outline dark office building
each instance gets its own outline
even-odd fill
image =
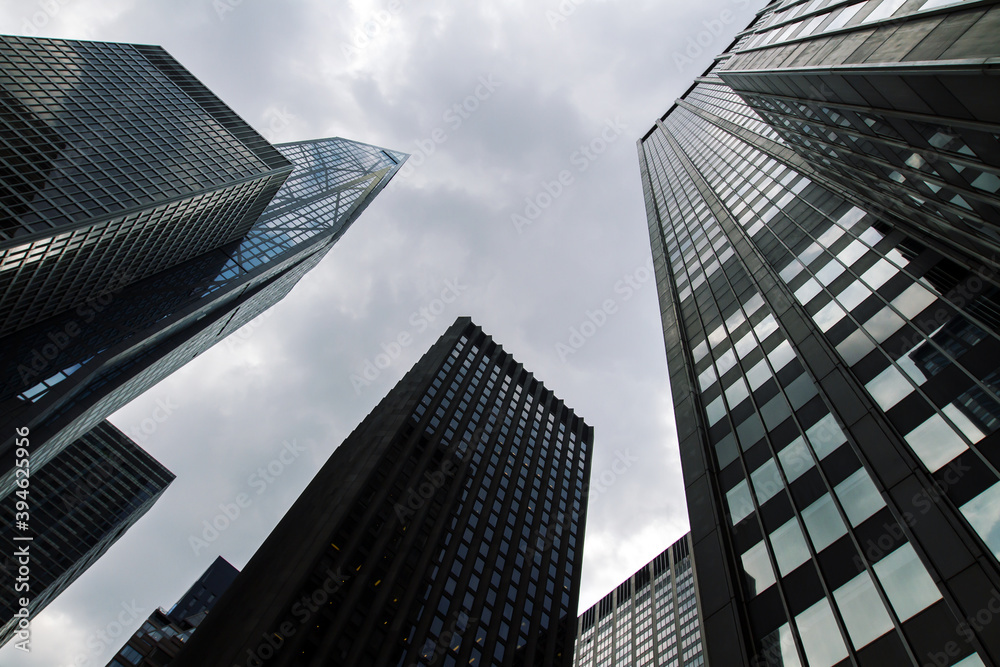
[[[994,84],[955,61],[954,77],[914,72],[937,58],[942,69],[951,49],[982,48],[981,30],[965,10],[979,8],[982,20],[996,20],[990,5],[891,0],[833,4],[818,1],[772,4],[638,143],[641,169],[688,503],[707,662],[718,665],[960,665],[964,667],[1000,664],[1000,635],[993,622],[1000,607],[1000,374],[998,263],[981,261],[992,236],[976,227],[984,207],[959,217],[964,233],[951,217],[934,227],[917,216],[900,221],[901,210],[957,212],[953,207],[925,207],[895,185],[932,203],[920,185],[875,175],[867,191],[854,171],[883,159],[877,147],[854,159],[845,147],[861,127],[874,145],[921,145],[899,120],[984,130],[980,109],[995,103]],[[757,29],[779,14],[807,16],[811,32],[778,61],[762,56]],[[847,84],[883,101],[864,108],[864,100],[807,102],[810,128],[794,129],[791,84],[801,75],[816,88],[849,98]],[[944,104],[975,81],[983,94],[958,97],[978,110],[912,111],[927,87],[954,92],[933,99]],[[763,120],[732,88],[779,85],[777,94],[756,93],[755,106],[786,109]],[[950,143],[985,175],[999,155],[980,142],[972,155]],[[910,61],[889,65],[907,35],[915,39],[928,23],[940,25],[918,41]],[[985,181],[971,170],[972,182],[952,192],[968,203],[989,200],[991,193],[967,197]],[[777,45],[808,28],[792,21],[768,41]],[[829,146],[804,136],[831,121],[840,127],[823,131]],[[908,139],[883,140],[893,127]]]
[[[193,665],[519,665],[571,665],[593,430],[466,317],[458,320],[338,448],[240,574],[173,665]]]
[[[196,628],[200,625],[214,605],[238,574],[238,570],[220,556],[210,566],[181,599],[167,612],[162,609],[155,610],[109,663],[106,667],[167,667],[177,655]]]
[[[605,667],[609,666],[660,667],[696,666],[705,664],[701,631],[701,615],[697,604],[696,584],[691,558],[691,543],[690,533],[669,547],[590,608],[581,614],[578,621],[574,667]]]
[[[20,597],[29,598],[29,615],[33,618],[95,562],[155,503],[175,476],[108,422],[103,422],[77,441],[65,448],[42,469],[32,471],[28,497],[30,509],[26,527],[15,522],[16,500],[15,494],[5,494],[0,501],[0,536],[4,565],[0,572],[3,593],[0,597],[0,646],[10,640],[16,631]],[[19,574],[19,561],[12,556],[25,547],[28,551],[29,573],[25,578]],[[18,541],[25,536],[31,536],[31,541]],[[26,583],[28,590],[19,587]]]
[[[0,152],[1,202],[9,224],[0,242],[0,304],[10,301],[9,326],[0,330],[0,492],[13,488],[13,428],[31,427],[34,466],[38,468],[117,409],[282,299],[305,273],[314,267],[399,169],[406,155],[338,138],[269,145],[158,47],[20,38],[0,40],[0,101],[15,110],[0,114],[0,122],[12,123]]]

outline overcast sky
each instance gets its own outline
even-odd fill
[[[747,0],[524,1],[352,0],[348,2],[237,0],[17,0],[0,4],[0,33],[160,44],[272,142],[338,136],[412,153],[409,164],[312,272],[279,305],[114,415],[111,419],[178,476],[157,504],[95,565],[33,621],[32,654],[0,649],[3,666],[103,665],[156,606],[169,608],[218,554],[242,568],[328,456],[457,316],[468,315],[596,430],[580,609],[585,609],[688,530],[635,143],[745,25],[758,5]],[[207,545],[195,549],[190,540],[241,492],[250,494],[253,504]],[[414,340],[366,387],[351,379],[403,332]],[[287,440],[306,449],[267,484],[250,477],[279,457]],[[448,289],[459,297],[425,326],[419,313]],[[600,324],[589,339],[572,337],[589,318]]]

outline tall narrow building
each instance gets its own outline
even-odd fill
[[[691,543],[690,533],[669,547],[590,608],[582,613],[578,620],[574,667],[605,667],[609,666],[660,667],[696,666],[705,664],[701,630],[701,617],[691,556]]]
[[[16,139],[0,155],[6,237],[0,235],[0,314],[8,324],[0,327],[0,489],[13,489],[13,428],[29,426],[33,435],[33,466],[39,467],[126,403],[279,301],[327,252],[398,171],[407,155],[335,137],[271,146],[158,47],[6,37],[0,41],[0,75],[10,82],[0,100],[8,109],[0,118]]]
[[[1000,634],[984,615],[1000,608],[1000,444],[999,317],[998,266],[987,221],[997,198],[985,188],[997,159],[994,78],[985,74],[985,56],[996,56],[995,7],[973,3],[947,5],[933,0],[870,0],[858,3],[772,2],[638,143],[640,162],[692,533],[709,665],[960,665],[964,667],[1000,664]],[[913,153],[927,155],[926,142],[942,149],[923,185],[910,178],[925,170]],[[950,160],[967,183],[953,183]]]
[[[172,665],[240,664],[295,665],[571,665],[593,430],[467,318],[459,318],[335,452],[263,544]]]
[[[18,615],[24,607],[32,619],[104,554],[113,544],[153,506],[174,478],[173,474],[107,421],[102,423],[64,449],[42,469],[32,471],[27,495],[8,494],[0,498],[0,536],[4,565],[0,570],[0,646],[10,641],[18,630]],[[28,508],[24,523],[16,501],[24,499]],[[29,603],[22,606],[22,597]]]

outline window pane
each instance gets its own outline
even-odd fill
[[[840,516],[831,495],[827,493],[808,507],[802,513],[802,517],[815,549],[818,552],[827,547],[843,535],[847,533],[847,529]]]
[[[846,442],[846,437],[838,425],[832,415],[828,414],[807,430],[806,435],[818,458],[822,459],[834,451],[840,446]]]
[[[835,620],[833,612],[827,599],[823,598],[813,606],[807,609],[796,617],[796,621],[808,663],[812,667],[830,667],[848,656],[848,651]]]
[[[727,498],[732,519],[732,523],[734,526],[740,521],[754,511],[754,507],[746,480],[743,480],[727,493]]]
[[[881,373],[867,383],[865,387],[883,410],[888,410],[913,391],[913,387],[907,378],[894,366],[890,366]]]
[[[802,667],[795,646],[790,624],[786,623],[777,630],[764,637],[762,642],[763,650],[761,654],[766,662],[762,663],[768,667]]]
[[[863,572],[835,591],[834,597],[854,647],[859,649],[881,636],[893,628],[893,623],[868,573]]]
[[[766,463],[751,474],[754,490],[757,496],[758,502],[762,505],[785,487],[779,474],[776,462],[771,458]]]
[[[747,581],[747,587],[750,595],[755,595],[765,590],[775,583],[775,576],[769,560],[763,540],[743,554],[741,558]]]
[[[1000,483],[994,485],[969,502],[961,506],[960,510],[993,553],[1000,559]]]
[[[865,469],[861,468],[835,487],[835,492],[851,523],[855,527],[886,505],[877,488]]]
[[[805,444],[804,439],[800,436],[778,453],[778,457],[789,484],[799,477],[815,465],[813,458]]]
[[[905,621],[943,597],[910,544],[906,544],[872,566],[900,621]]]
[[[797,521],[794,518],[770,534],[771,543],[779,571],[782,576],[786,575],[810,558],[809,550]]]
[[[914,451],[931,472],[938,470],[968,448],[965,443],[940,415],[934,414],[927,420],[907,434],[905,438]]]

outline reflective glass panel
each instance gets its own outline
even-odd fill
[[[780,574],[784,576],[791,572],[803,563],[810,559],[810,553],[797,519],[793,518],[770,534],[770,540]]]
[[[863,572],[833,592],[834,596],[854,648],[859,649],[893,629],[893,623],[880,597],[868,572]]]
[[[812,667],[831,667],[848,656],[848,651],[835,620],[833,611],[828,600],[824,597],[814,605],[796,616],[796,622],[808,663]]]
[[[827,493],[813,503],[802,512],[802,517],[814,546],[815,550],[819,552],[847,533],[847,529],[830,494]]]
[[[905,544],[875,564],[873,568],[900,621],[905,621],[943,597],[910,544]]]

